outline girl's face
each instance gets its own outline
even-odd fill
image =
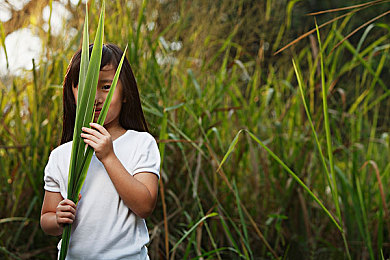
[[[104,66],[99,73],[99,76],[95,100],[96,104],[94,118],[94,122],[97,122],[101,110],[108,94],[113,79],[116,71],[116,69],[113,65],[109,64]],[[112,97],[111,103],[104,123],[104,127],[108,130],[109,128],[116,127],[121,127],[119,121],[119,117],[122,105],[125,100],[123,100],[122,87],[121,81],[118,80],[116,88]],[[77,105],[78,86],[77,88],[72,88],[75,100]]]

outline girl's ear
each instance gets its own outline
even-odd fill
[[[123,102],[121,103],[126,103],[127,102],[126,98],[123,98]]]

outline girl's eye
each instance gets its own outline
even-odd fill
[[[105,85],[101,88],[104,90],[109,90],[111,86],[109,85]]]

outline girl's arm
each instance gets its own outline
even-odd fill
[[[114,156],[105,158],[102,162],[106,169],[108,174],[116,189],[119,195],[126,205],[137,215],[142,218],[147,218],[154,210],[157,198],[158,177],[154,174],[145,172],[139,173],[133,176],[127,171],[114,153]]]
[[[68,199],[64,199],[59,192],[55,192],[45,191],[44,199],[41,212],[41,219],[40,221],[42,229],[47,234],[55,236],[61,235],[63,231],[63,225],[68,223],[70,224],[74,222],[76,211],[76,206],[74,202]]]
[[[153,211],[156,203],[158,190],[158,178],[154,173],[142,172],[132,176],[125,168],[114,153],[111,136],[105,128],[95,123],[89,124],[96,129],[86,128],[81,129],[86,133],[81,134],[86,144],[90,145],[95,151],[96,156],[103,164],[107,172],[119,195],[126,205],[137,215],[142,218],[148,217]]]

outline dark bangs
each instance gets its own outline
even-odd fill
[[[65,77],[65,81],[68,81],[65,83],[69,84],[74,87],[78,86],[81,57],[81,50],[79,50],[73,57],[69,66],[68,71]],[[114,56],[112,51],[104,45],[103,44],[102,54],[102,58],[101,63],[100,70],[107,65],[113,65],[116,69],[119,63],[119,62]],[[93,44],[90,44],[89,49],[89,57],[91,57],[92,47],[93,49]]]

